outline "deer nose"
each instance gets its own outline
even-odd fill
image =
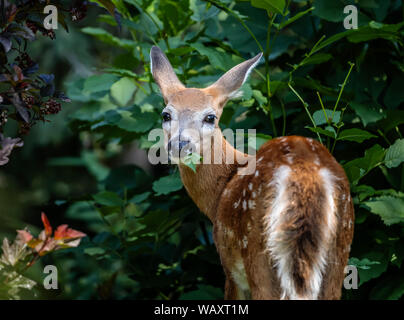
[[[179,141],[179,150],[181,150],[190,143],[188,142],[190,141]]]

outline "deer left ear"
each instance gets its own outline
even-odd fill
[[[168,59],[164,53],[156,46],[152,46],[150,53],[150,60],[151,72],[155,80],[158,85],[163,96],[166,103],[168,98],[172,93],[184,89],[185,87],[179,80],[175,73]]]
[[[205,89],[208,91],[214,96],[218,97],[225,102],[229,99],[236,97],[240,88],[244,83],[247,79],[250,73],[253,69],[259,62],[262,56],[262,53],[260,53],[253,58],[252,58],[237,65],[231,69],[227,72],[213,84]]]

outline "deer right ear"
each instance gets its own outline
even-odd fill
[[[180,82],[173,69],[169,61],[166,56],[159,47],[153,46],[151,49],[150,54],[151,72],[154,79],[160,88],[162,94],[166,103],[169,96],[173,93],[177,91],[185,88],[185,86]]]
[[[218,80],[213,84],[206,89],[206,91],[210,92],[212,96],[216,97],[222,101],[222,105],[229,99],[238,96],[238,91],[244,82],[247,80],[248,76],[256,65],[259,63],[262,56],[262,52],[254,57],[237,65],[228,71]]]

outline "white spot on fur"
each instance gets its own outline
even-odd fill
[[[237,208],[238,207],[241,201],[241,199],[240,199],[232,205],[234,206],[232,207]]]
[[[256,198],[256,192],[252,192],[252,198]]]
[[[239,288],[244,291],[250,291],[250,289],[247,278],[244,265],[243,260],[239,258],[235,262],[232,269],[231,268],[231,273],[233,277],[233,279]]]
[[[244,236],[242,242],[243,245],[242,246],[244,249],[247,248],[248,244],[248,241],[247,236]]]
[[[255,209],[256,205],[255,201],[253,200],[248,200],[248,208],[251,209]]]
[[[258,177],[259,176],[259,172],[258,169],[255,173],[255,177]]]
[[[252,183],[249,183],[248,188],[251,192],[252,191],[253,185]]]
[[[247,224],[247,231],[251,231],[252,227],[251,228],[251,224],[249,221]]]
[[[263,156],[261,157],[257,160],[258,163],[262,161],[264,158]]]
[[[315,164],[319,166],[320,164],[319,158],[317,156],[314,161]]]
[[[289,164],[293,164],[293,157],[291,156],[287,156],[286,159]]]
[[[230,194],[230,190],[229,189],[225,189],[223,193],[223,196],[226,196]]]
[[[247,210],[247,204],[246,200],[243,200],[242,205],[244,211]]]
[[[244,188],[242,193],[243,197],[245,197],[246,193],[246,190]]]

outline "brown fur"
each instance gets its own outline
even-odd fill
[[[213,222],[213,236],[226,276],[225,299],[249,298],[254,299],[280,299],[282,292],[273,257],[267,247],[265,240],[265,223],[271,219],[271,211],[276,191],[271,184],[276,169],[285,164],[291,170],[287,183],[288,205],[282,214],[284,219],[277,232],[293,253],[292,266],[292,277],[298,294],[304,296],[308,289],[308,279],[311,275],[315,257],[321,247],[327,247],[326,265],[323,275],[319,299],[339,299],[353,235],[353,225],[354,217],[353,204],[349,194],[349,183],[343,169],[323,145],[314,140],[296,136],[272,139],[258,150],[256,157],[258,175],[237,175],[238,170],[243,170],[244,164],[224,164],[226,150],[235,155],[239,153],[225,142],[221,154],[223,161],[219,164],[197,164],[196,173],[184,165],[180,165],[181,178],[189,195],[200,209]],[[151,54],[153,62],[153,75],[162,90],[165,101],[179,112],[202,109],[208,107],[214,108],[219,118],[229,95],[240,87],[251,67],[257,63],[259,56],[240,64],[228,72],[213,85],[205,89],[186,89],[176,78],[168,61],[160,50],[154,46]],[[329,243],[325,243],[325,219],[326,187],[319,175],[320,168],[325,168],[335,177],[333,198],[336,208],[337,225]],[[243,205],[243,201],[250,202],[251,206]]]

